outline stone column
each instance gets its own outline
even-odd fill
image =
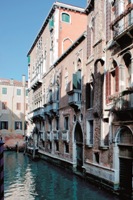
[[[119,69],[119,82],[120,92],[124,90],[125,88],[125,75],[124,71],[125,69],[123,65],[121,63],[119,66],[120,71]]]

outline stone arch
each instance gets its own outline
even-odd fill
[[[98,73],[103,74],[104,72],[104,65],[105,61],[101,58],[100,58],[96,60],[94,64],[95,69],[95,73]]]
[[[133,132],[131,128],[127,126],[123,126],[119,127],[119,128],[116,133],[115,140],[116,143],[125,143],[132,144],[133,146]]]
[[[132,175],[133,171],[132,166],[133,154],[132,156],[133,140],[133,132],[131,128],[127,126],[122,126],[117,130],[115,140],[116,144],[116,148],[114,150],[114,154],[115,162],[114,160],[116,166],[115,169],[117,169],[119,173],[119,178],[118,176],[119,182],[118,180],[119,184],[120,193],[123,194],[127,194],[130,196],[132,192]]]
[[[83,137],[82,130],[81,126],[79,122],[77,122],[75,128],[74,139],[75,137],[76,142],[81,143],[83,143]]]
[[[82,170],[83,162],[83,133],[82,129],[81,124],[77,121],[75,124],[73,131],[74,140],[73,144],[74,142],[73,147],[73,151],[74,159],[73,157],[75,164],[76,170]]]
[[[62,43],[62,53],[66,51],[73,43],[71,39],[69,38],[65,38]]]

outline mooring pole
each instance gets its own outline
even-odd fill
[[[4,200],[4,143],[1,137],[0,142],[0,200]]]

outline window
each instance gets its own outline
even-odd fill
[[[57,141],[55,141],[55,150],[58,151],[59,151],[59,142]]]
[[[49,124],[49,131],[52,131],[52,122],[50,118],[48,122],[49,122],[48,126]]]
[[[16,106],[16,110],[21,110],[21,103],[17,103]]]
[[[17,95],[19,95],[20,97],[21,93],[21,89],[17,89]]]
[[[59,85],[56,89],[56,100],[59,100]]]
[[[59,118],[56,118],[56,130],[59,130]]]
[[[28,96],[28,90],[26,90],[26,96]]]
[[[79,70],[78,69],[77,73],[73,74],[73,89],[77,89],[81,90],[81,71]]]
[[[69,130],[69,117],[67,115],[64,119],[64,126],[65,130]]]
[[[7,102],[2,102],[2,110],[6,110],[7,108]]]
[[[70,23],[70,15],[66,13],[62,13],[62,21],[65,22]]]
[[[69,153],[69,144],[65,142],[64,145],[64,149],[65,153]]]
[[[51,31],[53,29],[54,25],[54,20],[53,15],[50,20],[49,18],[49,30]]]
[[[94,155],[94,159],[97,164],[99,164],[99,152],[95,152]]]
[[[91,83],[87,83],[86,86],[86,109],[92,108],[93,106],[94,93],[93,86],[93,82]]]
[[[49,90],[49,100],[51,103],[52,99],[52,90]]]
[[[8,129],[8,122],[6,121],[1,121],[0,126],[1,131],[3,129],[9,130]]]
[[[89,120],[88,122],[87,120],[87,132],[86,130],[87,134],[86,139],[86,144],[88,145],[93,144],[93,120]]]
[[[16,123],[15,121],[15,130],[19,129],[22,130],[22,122],[17,121]]]
[[[2,88],[2,94],[7,94],[7,88]]]

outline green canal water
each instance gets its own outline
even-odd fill
[[[84,180],[68,171],[59,168],[42,160],[38,160],[34,161],[29,157],[22,153],[10,152],[4,152],[4,199],[7,200],[113,200],[117,198],[88,183]]]

